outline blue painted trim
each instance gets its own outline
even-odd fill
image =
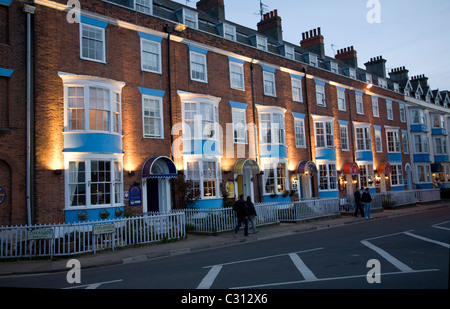
[[[163,38],[161,37],[146,33],[138,31],[139,36],[142,38],[153,41],[160,43],[161,43],[161,42]]]
[[[285,145],[274,145],[268,144],[266,145],[260,145],[260,156],[263,157],[268,158],[266,157],[273,158],[287,158],[287,150]]]
[[[358,91],[355,91],[355,95],[362,96],[363,96],[363,93]]]
[[[346,89],[341,87],[336,86],[336,89],[341,91],[345,92]]]
[[[291,202],[290,196],[289,195],[285,197],[281,194],[276,197],[272,197],[269,195],[263,195],[264,204],[265,203],[273,203],[277,202],[280,203],[284,203]]]
[[[303,77],[299,75],[291,74],[290,73],[291,77],[292,78],[293,78],[297,79],[302,80]]]
[[[377,130],[381,130],[382,126],[377,125],[373,125],[374,129]]]
[[[208,50],[200,48],[200,47],[189,45],[189,50],[192,51],[206,55],[208,52]]]
[[[416,188],[419,189],[431,189],[433,188],[432,183],[423,183],[421,184],[416,184]]]
[[[340,120],[338,120],[340,125],[347,126],[348,126],[348,121]]]
[[[432,129],[432,135],[446,135],[446,130],[441,128],[437,128],[439,129]]]
[[[405,186],[403,185],[399,186],[391,186],[391,191],[405,191]]]
[[[87,24],[98,27],[105,29],[108,24],[107,22],[99,20],[85,16],[81,15],[80,18],[80,22],[86,24]]]
[[[400,162],[402,161],[402,157],[401,153],[388,153],[388,161],[392,163],[393,162]]]
[[[243,103],[232,101],[230,99],[229,103],[232,108],[243,109],[245,110],[246,109],[248,104],[244,103]]]
[[[203,209],[212,209],[223,208],[223,199],[201,199],[197,201],[194,207],[194,208]]]
[[[336,152],[335,148],[316,148],[316,160],[326,160],[335,161],[336,159]]]
[[[435,155],[435,162],[438,163],[438,162],[440,163],[444,163],[449,162],[449,156],[447,155]]]
[[[221,144],[214,140],[186,140],[184,141],[183,142],[183,150],[182,154],[185,155],[210,155],[219,156],[220,154],[220,148],[217,146]]]
[[[413,161],[416,162],[431,162],[430,157],[430,155],[428,154],[414,154],[413,157]]]
[[[72,133],[64,135],[64,148],[63,152],[71,152],[94,153],[123,153],[122,142],[122,136],[105,133],[82,133]]]
[[[244,64],[246,62],[243,60],[239,59],[229,56],[228,58],[230,62],[235,62],[240,64]]]
[[[356,151],[356,160],[359,161],[373,161],[373,156],[372,151]]]
[[[305,119],[305,117],[306,115],[301,113],[293,112],[292,113],[295,119],[296,118],[301,119]]]
[[[414,124],[416,125],[411,125],[410,127],[410,131],[415,132],[426,132],[427,130],[426,126],[421,124]]]
[[[139,87],[141,94],[146,95],[154,96],[159,97],[164,97],[165,93],[165,91],[161,90],[147,88],[141,87]]]
[[[6,77],[10,77],[13,74],[14,70],[4,68],[0,68],[0,76]]]
[[[325,82],[318,80],[314,79],[316,85],[318,85],[325,86]]]
[[[334,191],[320,191],[319,189],[319,198],[335,198],[339,197],[339,192],[338,190]]]
[[[12,0],[0,0],[0,4],[3,5],[9,6],[11,4]]]
[[[109,220],[119,218],[124,218],[123,211],[124,213],[124,209],[123,205],[118,207],[105,207],[104,209],[106,209],[110,214],[107,219],[103,219],[100,217],[100,213],[103,209],[103,208],[86,209],[83,209],[84,210],[88,212],[88,217],[85,221],[84,219],[83,221],[79,219],[78,214],[82,209],[71,210],[69,210],[65,211],[65,223],[68,224],[74,223],[87,222],[103,220]],[[121,214],[118,218],[115,213],[117,208],[119,208],[122,212],[122,216]]]
[[[408,131],[406,130],[401,130],[402,132],[402,134],[408,134]]]
[[[270,73],[275,73],[276,71],[276,69],[274,68],[269,67],[262,65],[261,66],[263,70],[263,71],[272,72]]]

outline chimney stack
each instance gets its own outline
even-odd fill
[[[225,21],[225,11],[224,0],[201,0],[196,3],[197,9],[198,10],[210,15],[211,16],[221,21]]]
[[[275,10],[270,12],[263,15],[263,20],[261,21],[257,24],[258,30],[261,33],[269,36],[275,39],[279,42],[283,42],[282,31],[282,24],[281,17],[278,16],[278,14],[277,10]]]
[[[324,38],[321,34],[321,28],[319,27],[315,29],[302,33],[302,39],[300,43],[301,47],[306,49],[318,55],[323,58],[325,55],[324,42]]]
[[[337,53],[335,57],[335,59],[339,60],[356,69],[357,67],[357,53],[353,46],[345,48],[344,48],[337,51]]]
[[[408,76],[409,71],[403,66],[404,67],[399,67],[394,69],[389,73],[390,77],[391,80],[398,83],[398,82],[405,81],[409,80],[409,74]]]
[[[413,76],[411,79],[411,81],[418,81],[423,89],[425,89],[429,87],[428,82],[428,77],[427,77],[423,74],[421,75]]]
[[[371,58],[369,62],[365,63],[366,69],[368,71],[372,73],[374,73],[381,77],[386,78],[386,68],[385,63],[386,65],[386,60],[381,57],[383,56],[377,56],[379,57]]]

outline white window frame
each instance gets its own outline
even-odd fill
[[[143,137],[146,138],[154,138],[163,139],[164,137],[164,126],[163,99],[160,97],[153,96],[147,95],[142,95],[142,110],[143,132]],[[159,120],[159,130],[160,134],[149,134],[151,133],[146,134],[146,119],[152,119]],[[146,102],[147,100],[158,101],[159,117],[156,116],[146,115],[147,108],[146,107]]]
[[[379,117],[379,102],[377,97],[372,97],[372,108],[373,116],[375,117]]]
[[[386,131],[387,149],[388,153],[397,153],[401,152],[401,144],[399,136],[399,130],[397,129],[386,129]]]
[[[408,133],[403,133],[402,131],[402,142],[403,152],[404,154],[408,154],[409,152],[409,144]]]
[[[345,90],[343,89],[336,88],[337,90],[337,96],[338,106],[338,110],[342,111],[346,111],[346,103],[345,94]]]
[[[264,69],[263,74],[263,79],[264,95],[275,97],[276,97],[276,86],[275,73],[266,71]]]
[[[198,13],[194,11],[184,8],[183,9],[183,24],[188,26],[190,28],[194,29],[198,29]]]
[[[233,89],[241,90],[245,90],[244,73],[244,65],[245,64],[232,61],[229,61],[230,81],[230,87]],[[235,81],[233,78],[234,74],[240,76],[240,79],[239,83],[235,83]],[[232,69],[234,68],[235,70]]]
[[[421,109],[411,109],[411,124],[416,124],[425,125],[427,124],[426,121],[425,111]],[[416,115],[418,119],[414,119],[416,118]],[[416,121],[417,120],[419,121]]]
[[[433,138],[434,143],[434,147],[435,155],[448,155],[447,144],[447,138],[444,136],[438,136]],[[439,148],[439,152],[438,150]]]
[[[400,120],[402,122],[406,122],[406,109],[404,104],[399,104]]]
[[[375,187],[374,176],[374,172],[373,163],[371,162],[364,162],[359,164],[360,173],[359,177],[360,183],[361,188],[374,187]]]
[[[220,159],[216,157],[210,157],[184,156],[184,164],[185,176],[186,180],[192,180],[194,185],[193,190],[199,190],[199,197],[202,199],[216,199],[221,197],[220,189],[221,177],[222,170],[221,169]],[[205,168],[212,163],[215,169],[215,175],[211,175],[214,177],[207,177],[205,172]],[[188,164],[192,164],[196,166],[192,171],[188,168]],[[208,188],[212,189],[209,196],[205,192]],[[210,187],[211,182],[215,183]]]
[[[393,120],[393,105],[391,101],[386,101],[387,117],[388,120]]]
[[[417,134],[412,134],[414,149],[414,153],[417,154],[429,154],[429,145],[427,136],[423,133],[415,133]]]
[[[262,163],[264,173],[263,178],[264,176],[263,182],[264,194],[283,194],[285,190],[289,190],[287,164],[286,160],[282,159],[270,159]],[[271,191],[272,186],[275,191]],[[270,172],[273,171],[273,174]]]
[[[292,97],[292,100],[295,102],[303,102],[302,85],[302,80],[298,78],[292,77],[291,78]]]
[[[391,175],[390,180],[391,187],[398,186],[404,186],[403,170],[402,165],[401,163],[391,163],[392,171]]]
[[[246,109],[232,108],[232,112],[233,134],[233,140],[235,144],[246,144],[248,143],[247,132]],[[238,123],[236,120],[238,119],[238,115],[243,118],[243,123]],[[241,134],[237,134],[240,130]]]
[[[325,161],[319,160],[321,161],[317,161],[318,173],[318,184],[320,192],[324,192],[337,191],[338,189],[338,178],[336,165],[336,161]],[[326,169],[322,169],[323,166]]]
[[[255,36],[256,48],[265,51],[267,51],[267,38],[259,35],[257,35]]]
[[[101,27],[98,27],[93,25],[82,23],[80,23],[80,35],[79,33],[80,41],[80,58],[86,60],[102,63],[106,63],[106,58],[105,29]],[[86,38],[91,41],[93,40],[99,42],[101,42],[102,49],[101,54],[101,58],[97,59],[96,57],[89,57],[89,55],[83,56],[84,52],[83,53],[84,50],[83,45],[84,47],[83,40],[84,36],[83,35],[83,30],[84,28],[96,31],[100,31],[101,36],[101,40],[96,39],[92,38]]]
[[[123,195],[123,162],[122,155],[92,154],[87,154],[73,153],[75,154],[66,153],[64,158],[65,174],[65,210],[71,210],[94,209],[109,207],[117,207],[124,206]],[[92,178],[93,172],[91,168],[94,161],[109,162],[110,166],[109,172],[110,181],[99,181],[94,183]],[[81,185],[85,193],[85,205],[79,205],[71,206],[71,185],[75,185],[79,189]],[[103,193],[92,193],[95,184],[98,184],[99,188],[106,184],[110,186],[110,194],[109,192],[110,203],[93,203],[95,197],[100,197]],[[72,167],[74,163],[78,163],[83,162],[85,166],[84,177],[84,182],[78,182],[79,179],[74,179]],[[74,176],[78,177],[79,175]]]
[[[293,46],[288,45],[284,45],[285,53],[285,57],[292,60],[295,60],[295,51]]]
[[[379,153],[383,152],[382,139],[381,129],[374,129],[375,140],[376,152]]]
[[[359,126],[355,126],[355,130],[356,150],[359,151],[370,151],[372,148],[371,138],[370,125],[361,125]],[[362,147],[359,146],[361,142],[357,142],[360,140],[359,135],[363,134],[362,135]],[[357,131],[361,129],[363,131],[359,134]]]
[[[190,51],[190,74],[191,80],[199,82],[208,83],[208,77],[207,62],[207,58],[206,54],[200,53],[194,51]],[[204,68],[204,72],[197,71],[195,70],[195,66],[203,66]],[[198,78],[194,76],[194,73],[200,74],[204,74],[204,78]],[[195,62],[195,57],[199,57],[197,59],[201,60],[201,62]]]
[[[341,146],[341,150],[344,151],[348,151],[350,150],[349,146],[348,131],[348,126],[346,125],[340,124],[340,132]]]
[[[316,100],[317,106],[326,107],[326,97],[325,86],[326,85],[316,84]]]
[[[295,140],[296,148],[306,148],[306,143],[305,126],[304,119],[300,118],[295,118],[294,116],[294,126]]]
[[[141,39],[141,70],[143,71],[161,74],[162,73],[161,52],[161,44],[158,42],[142,38]],[[157,59],[157,69],[145,68],[146,64],[144,60],[144,56],[145,54],[156,55]],[[144,45],[146,44],[150,44],[156,46],[156,53],[149,51],[144,50]]]
[[[232,41],[236,41],[237,34],[236,33],[236,27],[232,25],[225,23],[223,25],[223,30],[224,38]]]
[[[139,12],[151,15],[153,15],[153,0],[134,0],[134,2],[135,10]],[[149,3],[146,3],[147,2]]]
[[[333,119],[319,119],[314,121],[315,143],[315,147],[318,148],[325,148],[330,149],[335,147],[334,142],[334,128]],[[319,131],[319,130],[323,130],[323,133]]]
[[[417,163],[416,166],[416,175],[417,183],[431,183],[432,181],[431,171],[431,167],[429,163],[425,163],[421,164],[422,163]],[[423,181],[421,181],[422,177],[421,177],[423,174]]]
[[[357,114],[365,115],[364,114],[364,110],[363,95],[361,94],[355,94],[356,106],[356,110]]]

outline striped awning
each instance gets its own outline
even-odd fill
[[[353,162],[350,162],[345,164],[342,170],[342,174],[345,175],[359,175],[360,173],[360,172],[359,168],[357,164]]]
[[[392,174],[392,167],[389,162],[382,162],[384,163],[380,163],[377,170],[379,174],[383,174],[387,175],[388,174]]]
[[[260,170],[258,165],[257,162],[252,159],[240,159],[238,160],[237,160],[234,166],[234,173],[237,175],[241,175],[246,171],[250,171],[251,174],[256,174],[260,173]]]
[[[163,156],[155,157],[150,158],[144,163],[142,171],[142,178],[174,178],[178,177],[176,168],[174,162],[170,158]]]
[[[310,161],[302,161],[298,164],[297,169],[297,174],[305,174],[307,171],[314,174],[317,174],[317,168],[314,162]]]

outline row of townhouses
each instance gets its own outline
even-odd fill
[[[430,188],[449,181],[448,129],[450,122],[450,92],[432,89],[424,75],[410,77],[405,66],[386,72],[386,60],[376,55],[362,66],[358,62],[356,49],[352,46],[339,50],[333,57],[325,55],[324,38],[320,28],[299,32],[300,44],[283,41],[282,21],[276,9],[266,14],[253,30],[225,19],[224,0],[199,0],[195,9],[167,0],[0,0],[0,225],[71,222],[120,217],[130,208],[139,213],[186,208],[185,193],[198,197],[195,207],[208,208],[223,207],[224,193],[231,199],[243,194],[258,202],[288,201],[294,199],[345,197],[360,187],[368,187],[372,193]]]

